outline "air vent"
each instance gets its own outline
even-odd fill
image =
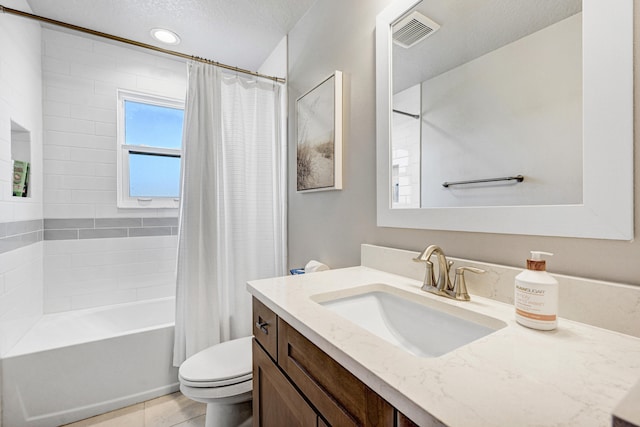
[[[414,11],[397,23],[393,25],[393,41],[401,47],[408,48],[416,44],[427,37],[435,33],[440,27],[440,25],[418,12]]]

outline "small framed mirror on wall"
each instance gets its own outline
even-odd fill
[[[592,0],[562,0],[555,2],[533,2],[525,0],[464,1],[460,0],[396,0],[378,15],[376,28],[377,130],[377,217],[379,226],[464,231],[631,240],[633,234],[633,0],[623,0],[612,5]]]

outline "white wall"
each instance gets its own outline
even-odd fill
[[[45,235],[45,313],[173,295],[175,291],[176,238],[177,209],[118,209],[116,205],[116,89],[120,88],[182,99],[186,92],[186,66],[184,62],[130,48],[59,31],[43,29],[44,141],[45,191],[44,199]],[[84,237],[101,237],[83,239],[83,224],[73,219],[96,219],[95,229],[86,231]],[[110,238],[108,234],[130,236],[133,228],[147,236]],[[157,227],[142,229],[136,218],[148,223],[155,218]],[[97,225],[100,219],[110,219],[113,224],[102,227]]]
[[[262,74],[269,76],[272,76],[286,78],[287,68],[287,37],[285,36],[278,44],[257,71]]]
[[[326,262],[334,268],[360,264],[359,248],[362,242],[419,251],[429,244],[439,244],[451,256],[522,267],[531,249],[547,250],[556,254],[547,264],[552,272],[640,285],[640,241],[631,242],[585,239],[386,228],[376,226],[375,113],[375,17],[393,0],[359,1],[324,0],[316,2],[289,34],[289,148],[289,267],[302,266],[308,260],[314,258]],[[345,71],[345,115],[346,125],[344,150],[345,168],[344,190],[309,194],[296,194],[295,189],[295,134],[294,103],[296,98],[336,69]],[[634,7],[635,61],[635,80],[640,80],[640,9]],[[640,227],[640,169],[636,165],[635,216],[636,234]],[[640,109],[638,98],[640,85],[635,86],[635,109]],[[635,150],[635,164],[640,166],[640,150]],[[640,118],[636,117],[635,126],[640,130]],[[636,146],[640,134],[636,132]]]
[[[42,220],[42,151],[41,58],[40,25],[35,23],[8,15],[0,14],[0,100],[0,238],[0,314],[0,355],[6,352],[28,329],[42,313],[43,280],[42,275],[42,243],[37,241],[37,237],[29,244],[23,245],[17,242],[21,237],[18,230],[10,231],[15,223],[31,220]],[[11,120],[30,132],[32,172],[30,198],[13,198],[11,185]],[[7,7],[30,10],[25,0],[20,0],[4,2]]]
[[[582,204],[582,14],[579,13],[428,80],[422,83],[422,207],[498,206]],[[519,174],[525,176],[524,182],[442,187],[443,182],[510,176]]]

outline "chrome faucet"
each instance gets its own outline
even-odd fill
[[[424,262],[426,265],[425,277],[421,289],[442,296],[458,300],[470,301],[470,297],[467,291],[464,271],[470,271],[474,273],[484,273],[485,271],[481,269],[472,267],[459,267],[455,269],[456,274],[453,286],[451,282],[449,273],[454,261],[448,261],[442,249],[436,245],[430,245],[422,251],[420,255],[412,260],[419,262]],[[433,263],[430,259],[434,254],[437,256],[438,268],[438,279],[436,280],[433,268]]]

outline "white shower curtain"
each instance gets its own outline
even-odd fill
[[[213,65],[191,62],[189,66],[189,76],[183,136],[182,173],[176,291],[176,325],[173,363],[177,366],[194,353],[217,343],[251,334],[251,298],[245,287],[248,280],[283,275],[286,268],[286,198],[285,145],[282,136],[280,86],[275,83],[228,74]]]

